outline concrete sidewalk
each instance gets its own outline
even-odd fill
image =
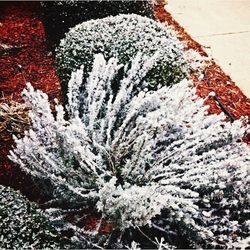
[[[168,4],[165,7],[167,11],[171,13],[174,18],[193,38],[195,40],[205,47],[206,52],[213,57],[218,64],[219,64],[226,74],[230,75],[232,79],[242,90],[250,98],[250,0],[168,0]]]

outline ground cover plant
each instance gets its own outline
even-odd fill
[[[157,84],[162,85],[168,85],[176,83],[185,77],[191,67],[189,62],[185,58],[185,54],[183,50],[183,44],[176,38],[171,29],[167,29],[157,22],[148,18],[133,14],[128,15],[122,15],[84,22],[78,25],[72,29],[66,34],[66,38],[61,40],[60,44],[56,51],[57,70],[62,84],[63,91],[67,91],[67,85],[71,72],[77,69],[83,64],[85,77],[91,69],[95,53],[103,53],[106,60],[112,57],[118,58],[119,62],[126,64],[133,58],[138,51],[151,57],[157,50],[160,58],[145,77],[151,88],[155,87]],[[118,79],[123,77],[123,73],[121,69],[118,75]]]
[[[18,249],[37,248],[41,249],[48,248],[58,249],[68,247],[66,240],[59,236],[56,230],[51,226],[48,218],[38,208],[35,204],[30,202],[19,192],[15,191],[10,188],[4,187],[0,185],[0,247],[3,249]]]
[[[59,44],[60,39],[64,38],[69,29],[80,23],[93,19],[97,19],[102,18],[109,16],[114,16],[120,14],[129,14],[133,13],[152,18],[154,17],[153,8],[153,2],[148,0],[140,1],[133,0],[127,1],[128,0],[112,1],[101,1],[103,0],[91,1],[47,1],[41,2],[43,19],[47,38],[51,46],[54,47]]]
[[[106,62],[103,55],[97,54],[87,80],[85,80],[83,66],[70,77],[68,95],[68,104],[65,110],[60,104],[56,106],[57,115],[54,117],[46,94],[34,90],[30,84],[23,94],[31,109],[30,115],[32,126],[23,139],[16,139],[16,147],[11,153],[10,158],[35,179],[37,184],[41,186],[45,194],[58,209],[57,216],[66,210],[79,209],[89,210],[101,214],[101,218],[95,229],[90,232],[78,227],[66,225],[75,231],[74,240],[83,241],[83,246],[94,247],[99,246],[119,248],[131,245],[138,235],[144,235],[139,242],[142,246],[153,247],[163,244],[189,248],[220,246],[232,247],[246,239],[249,234],[249,201],[248,197],[249,183],[249,148],[241,140],[247,129],[240,120],[233,123],[224,122],[225,117],[221,115],[207,115],[208,106],[204,106],[204,100],[197,97],[191,82],[183,81],[170,88],[165,86],[153,91],[148,90],[149,83],[145,82],[145,76],[159,59],[156,53],[152,58],[139,53],[128,65],[121,65],[115,57]],[[112,82],[122,67],[126,75],[121,79],[116,94],[112,88]],[[104,222],[112,224],[109,234],[103,234],[99,230]],[[178,236],[181,232],[184,242],[178,243]]]

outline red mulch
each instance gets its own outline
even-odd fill
[[[31,82],[34,87],[42,90],[47,93],[52,98],[58,97],[60,100],[60,87],[58,78],[54,67],[52,53],[47,48],[44,30],[40,15],[40,7],[39,2],[0,2],[0,91],[0,97],[4,97],[6,102],[12,99],[19,102],[22,101],[21,93],[25,86],[25,82]],[[0,134],[0,184],[7,185],[20,190],[31,198],[35,198],[36,189],[34,184],[29,177],[20,171],[20,169],[7,159],[7,155],[13,144],[12,135],[5,131]]]
[[[214,92],[217,96],[208,98],[206,104],[210,106],[209,111],[212,114],[217,114],[223,112],[227,115],[228,119],[232,121],[238,119],[242,116],[250,117],[250,99],[245,96],[242,92],[235,84],[228,75],[225,74],[222,69],[214,62],[204,70],[204,79],[200,81],[196,75],[192,77],[197,88],[197,93],[199,96],[204,98],[207,97],[210,92]],[[193,49],[200,53],[203,56],[208,56],[201,45],[192,39],[192,37],[172,18],[171,14],[167,12],[164,8],[165,3],[161,3],[155,6],[155,10],[156,16],[159,20],[161,22],[167,25],[171,25],[176,30],[178,34],[178,38],[182,41],[187,45],[187,49]],[[250,135],[247,135],[243,140],[250,143]]]

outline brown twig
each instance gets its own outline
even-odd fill
[[[236,119],[235,118],[229,110],[224,106],[219,97],[218,97],[215,93],[214,98],[223,112],[230,118],[231,122],[234,122]]]

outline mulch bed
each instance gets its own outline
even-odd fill
[[[34,87],[42,90],[48,94],[51,99],[56,97],[60,99],[60,89],[59,80],[53,65],[54,61],[51,53],[47,48],[44,30],[40,15],[40,6],[39,2],[0,2],[0,63],[1,67],[0,74],[0,92],[1,102],[9,102],[13,100],[18,102],[22,102],[21,93],[27,82],[31,82]],[[18,167],[8,160],[7,155],[13,144],[12,134],[6,131],[0,132],[0,184],[7,185],[20,190],[32,199],[42,199],[36,195],[37,191],[34,184],[29,177],[22,173]]]
[[[26,81],[31,82],[34,87],[42,90],[48,94],[50,98],[61,97],[59,81],[53,65],[54,61],[52,54],[48,49],[41,17],[39,2],[0,2],[0,63],[1,67],[0,76],[0,93],[5,99],[1,101],[7,102],[11,100],[21,102],[21,92],[25,86]],[[227,115],[229,120],[239,119],[242,115],[250,117],[250,101],[242,92],[222,70],[217,64],[213,63],[204,70],[204,79],[200,80],[193,74],[193,79],[197,87],[197,94],[202,97],[207,97],[211,91],[215,92],[217,96],[208,98],[206,103],[210,105],[209,113],[219,113],[223,111]],[[0,184],[10,186],[21,191],[32,200],[43,202],[43,198],[39,194],[38,190],[32,180],[27,176],[16,166],[8,160],[7,156],[9,151],[13,145],[12,134],[5,131],[0,133]],[[155,12],[159,20],[167,25],[172,25],[178,33],[179,39],[185,42],[189,48],[194,49],[202,55],[207,56],[201,45],[194,41],[176,21],[171,16],[164,8],[164,4],[155,5]],[[243,140],[250,141],[250,135]]]
[[[228,118],[228,120],[233,121],[243,116],[250,118],[250,99],[246,97],[240,89],[235,84],[228,75],[225,74],[220,67],[216,63],[212,62],[203,72],[204,76],[204,80],[199,80],[195,73],[192,77],[197,88],[197,95],[204,98],[208,96],[210,92],[214,92],[216,96],[211,97],[206,100],[206,104],[210,106],[209,111],[212,114],[218,114],[224,112]],[[160,22],[166,25],[171,25],[178,34],[178,38],[182,41],[187,45],[187,49],[193,49],[200,53],[203,56],[207,56],[207,54],[201,45],[192,39],[192,38],[173,18],[169,12],[167,12],[164,8],[165,3],[161,3],[155,6],[155,11],[156,15]],[[246,142],[250,142],[250,135],[245,135],[247,136],[242,139]]]

